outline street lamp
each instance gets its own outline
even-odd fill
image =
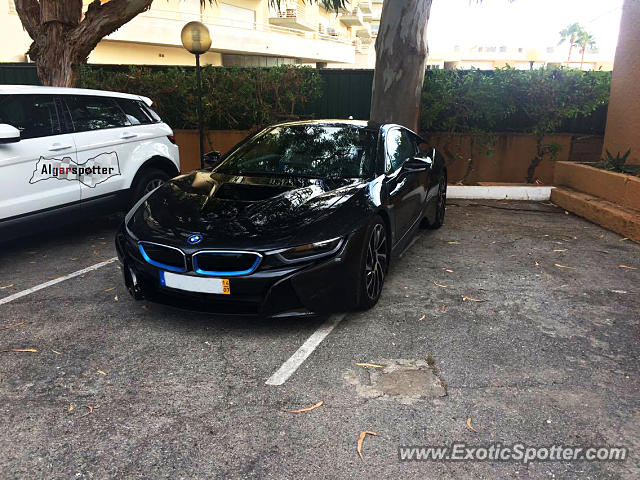
[[[193,21],[186,24],[181,31],[181,40],[184,48],[196,56],[197,97],[197,112],[199,128],[199,140],[200,160],[201,168],[204,168],[204,140],[202,114],[201,95],[201,78],[200,55],[207,52],[210,49],[212,42],[208,28],[202,23],[197,21]]]
[[[539,55],[538,51],[535,49],[531,49],[526,52],[526,58],[528,62],[529,60],[530,70],[533,70],[535,62],[537,62]]]

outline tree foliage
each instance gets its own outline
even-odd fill
[[[249,129],[288,119],[299,118],[305,106],[316,101],[321,94],[322,80],[317,71],[311,68],[286,66],[267,68],[228,68],[207,66],[202,69],[203,99],[203,122],[208,129]],[[153,99],[155,108],[164,120],[175,129],[197,128],[197,115],[195,109],[186,107],[195,104],[196,79],[194,69],[175,67],[159,70],[142,67],[133,67],[123,72],[85,67],[80,70],[79,87],[126,92],[147,96]]]
[[[560,40],[558,45],[562,45],[563,43],[567,42],[569,46],[569,50],[567,60],[567,66],[571,60],[571,54],[574,48],[578,48],[581,55],[581,60],[580,69],[582,69],[585,53],[588,48],[596,48],[596,41],[594,36],[587,31],[578,23],[574,23],[569,25],[564,29],[559,32],[560,36]]]
[[[503,87],[500,82],[500,76],[478,70],[432,70],[426,75],[423,88],[422,99],[421,126],[422,130],[461,133],[493,131],[500,121],[506,118],[511,114],[514,107],[504,94]]]
[[[583,72],[577,69],[549,68],[530,70],[518,70],[509,67],[492,71],[473,70],[469,71],[445,70],[431,70],[425,78],[422,101],[421,129],[425,131],[451,132],[456,133],[518,131],[546,135],[559,131],[562,124],[568,120],[591,114],[594,110],[608,102],[611,76],[610,72]]]
[[[571,55],[573,48],[577,46],[577,40],[579,35],[582,31],[582,27],[577,23],[572,23],[565,28],[559,32],[560,38],[558,45],[562,45],[563,43],[567,42],[569,46],[567,61],[567,66],[571,60]]]

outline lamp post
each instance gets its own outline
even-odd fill
[[[533,70],[535,62],[537,62],[537,61],[539,57],[538,51],[535,49],[531,49],[526,52],[526,58],[529,63],[530,69],[531,70]]]
[[[211,46],[212,42],[208,28],[202,23],[197,21],[193,21],[186,24],[181,31],[181,40],[184,48],[196,56],[197,97],[197,112],[199,128],[199,140],[200,162],[201,168],[204,168],[204,140],[202,114],[201,95],[202,97],[201,86],[201,78],[200,55],[207,52]]]

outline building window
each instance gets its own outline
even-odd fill
[[[228,66],[247,67],[273,67],[283,65],[295,65],[301,63],[300,59],[286,57],[282,57],[253,55],[226,54],[222,54],[222,65],[226,67]]]
[[[547,47],[546,50],[547,53],[554,53],[554,47]]]
[[[499,50],[502,54],[503,53],[507,52],[507,46],[501,46]]]

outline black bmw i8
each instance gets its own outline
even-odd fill
[[[174,178],[143,197],[126,215],[115,240],[127,287],[133,296],[189,309],[231,314],[253,314],[267,316],[299,315],[370,308],[379,300],[390,260],[407,246],[418,227],[438,228],[443,224],[446,205],[447,172],[442,157],[419,136],[402,126],[359,121],[326,120],[283,123],[266,128],[237,145],[215,165]]]

